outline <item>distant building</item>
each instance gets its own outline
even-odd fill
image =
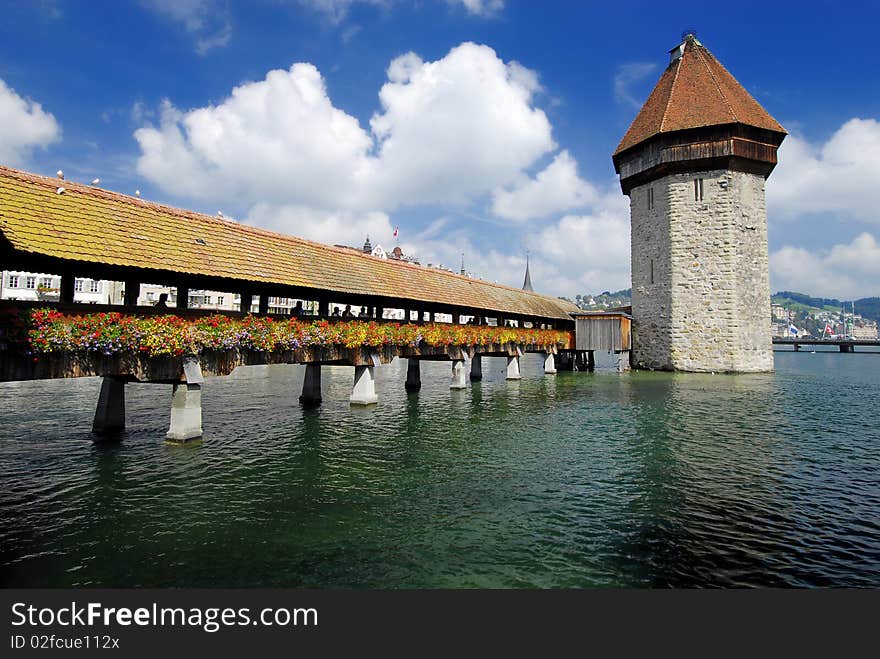
[[[861,324],[856,324],[852,330],[853,338],[860,339],[874,340],[878,339],[878,325],[876,321],[868,320],[863,320]]]
[[[60,298],[61,277],[57,275],[19,271],[9,271],[3,270],[0,282],[0,299],[31,301],[57,302]],[[78,303],[111,304],[111,298],[113,291],[113,282],[83,278],[76,278],[74,282],[74,301]]]
[[[775,304],[771,304],[771,315],[773,319],[788,319],[788,311],[781,305]]]

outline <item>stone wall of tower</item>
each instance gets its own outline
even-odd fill
[[[666,176],[631,190],[633,306],[633,361],[637,367],[691,371],[738,372],[772,371],[773,367],[770,315],[766,212],[763,177],[724,169]],[[649,189],[653,189],[653,209],[649,209]],[[698,179],[702,179],[702,199],[699,190]]]
[[[631,226],[631,262],[633,322],[632,329],[632,364],[637,368],[672,370],[671,355],[672,316],[671,303],[671,256],[670,223],[667,211],[669,204],[665,186],[656,181],[649,184],[633,188],[630,192]],[[648,198],[653,189],[653,204]]]

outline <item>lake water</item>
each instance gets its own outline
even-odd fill
[[[449,363],[422,363],[422,392],[406,395],[404,361],[377,369],[378,406],[361,410],[348,405],[353,368],[324,368],[324,405],[317,411],[303,411],[297,403],[304,367],[284,366],[242,368],[229,377],[208,379],[203,392],[205,440],[184,447],[165,444],[171,386],[127,385],[128,428],[121,443],[93,444],[89,433],[100,379],[0,384],[0,580],[4,586],[422,588],[541,588],[747,586],[880,586],[880,355],[776,353],[776,374],[738,376],[653,373],[562,373],[544,378],[537,355],[524,357],[522,381],[505,382],[503,359],[484,359],[484,380],[463,391],[449,391]]]

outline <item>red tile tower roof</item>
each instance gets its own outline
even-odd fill
[[[642,108],[630,126],[614,153],[615,156],[659,134],[704,127],[739,123],[761,129],[786,134],[784,129],[742,86],[724,67],[693,35],[689,33],[682,43],[671,51],[672,59]]]

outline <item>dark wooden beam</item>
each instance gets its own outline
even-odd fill
[[[72,272],[62,273],[60,291],[60,302],[65,303],[72,304],[74,300],[75,284],[75,277]]]
[[[178,285],[176,288],[177,292],[177,303],[176,305],[178,309],[187,309],[189,302],[189,296],[190,288],[187,286]]]
[[[140,292],[140,282],[136,280],[127,280],[123,283],[125,287],[124,306],[137,306],[137,302]]]

